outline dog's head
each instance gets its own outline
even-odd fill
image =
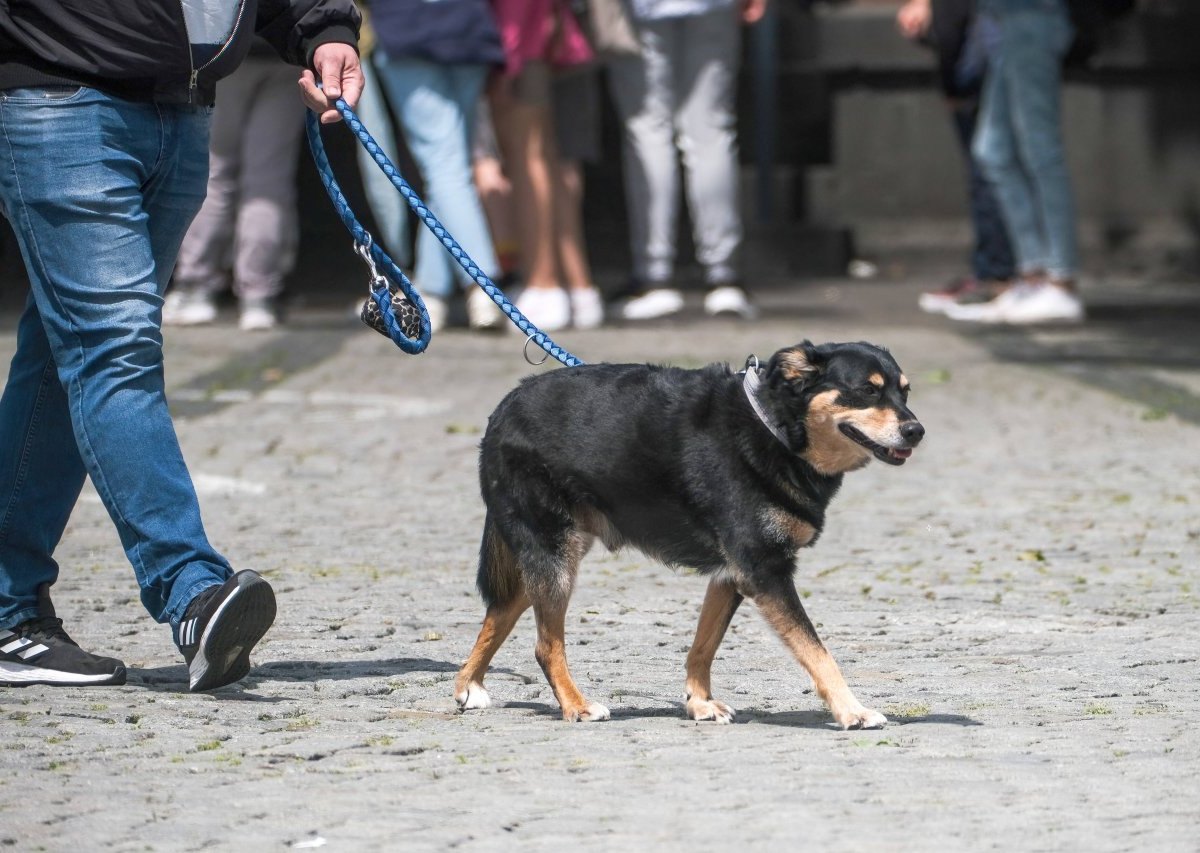
[[[835,343],[819,345],[806,341],[775,353],[767,366],[764,403],[786,431],[793,448],[821,474],[834,475],[862,467],[873,457],[892,465],[903,465],[924,436],[924,428],[907,406],[909,382],[887,350],[867,343]]]

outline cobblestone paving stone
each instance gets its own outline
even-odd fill
[[[998,358],[988,338],[914,316],[911,286],[897,312],[774,302],[753,326],[701,321],[558,335],[582,359],[702,364],[766,354],[798,340],[869,340],[890,347],[914,384],[912,405],[929,431],[927,441],[903,469],[875,465],[848,477],[817,547],[801,552],[796,578],[807,608],[860,700],[890,717],[883,731],[835,729],[808,680],[750,605],[740,611],[714,665],[715,694],[739,710],[731,727],[685,719],[682,672],[705,582],[630,552],[589,555],[568,618],[569,657],[583,691],[613,712],[605,724],[565,724],[533,658],[532,618],[526,617],[497,657],[488,682],[495,707],[460,716],[451,697],[454,674],[472,645],[483,612],[472,585],[483,510],[476,482],[476,447],[491,408],[529,367],[517,337],[445,332],[417,359],[331,312],[303,312],[279,333],[245,337],[229,326],[168,331],[167,376],[182,442],[200,490],[210,535],[236,566],[261,570],[276,587],[281,613],[240,686],[192,696],[167,630],[147,619],[109,519],[89,488],[61,545],[56,603],[77,641],[129,663],[129,685],[104,689],[0,689],[0,846],[23,850],[256,850],[324,846],[331,850],[691,850],[699,847],[903,851],[1198,851],[1200,739],[1189,722],[1199,705],[1200,446],[1196,423],[1085,382],[1068,370]],[[4,322],[0,354],[7,363],[15,322]]]

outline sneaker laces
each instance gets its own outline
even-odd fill
[[[78,644],[67,634],[63,626],[63,620],[56,616],[47,616],[43,615],[27,621],[16,626],[12,630],[20,636],[27,639],[36,638],[49,638],[60,640],[78,648]]]

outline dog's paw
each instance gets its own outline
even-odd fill
[[[564,720],[571,722],[593,722],[610,720],[610,712],[608,708],[598,703],[593,702],[584,707],[568,711],[564,711]]]
[[[693,697],[687,700],[687,714],[689,718],[698,721],[714,721],[721,724],[727,724],[732,722],[736,713],[733,708],[722,702],[715,700],[703,700]]]
[[[491,704],[489,694],[481,684],[472,681],[465,689],[456,692],[455,699],[460,711],[488,708]]]
[[[887,718],[881,713],[861,706],[835,714],[835,718],[844,730],[855,729],[874,729],[883,728],[887,723]]]

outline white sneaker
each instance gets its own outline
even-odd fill
[[[648,320],[672,315],[680,312],[684,306],[684,299],[681,290],[670,288],[655,288],[629,300],[622,306],[621,315],[625,320]]]
[[[448,319],[449,309],[447,301],[439,297],[431,296],[422,296],[423,301],[428,315],[431,333],[440,331],[445,328]]]
[[[201,325],[215,322],[218,313],[214,296],[206,291],[191,289],[178,288],[168,293],[164,301],[162,316],[162,325],[184,326]]]
[[[740,287],[733,285],[722,285],[714,288],[707,293],[704,300],[704,309],[707,314],[713,316],[729,315],[748,320],[755,319],[758,314],[757,310],[750,302],[744,290]]]
[[[506,317],[499,307],[480,287],[473,286],[466,296],[466,305],[469,328],[477,330],[500,330]]]
[[[1075,294],[1059,286],[1046,282],[1017,284],[989,302],[974,304],[953,304],[945,306],[945,314],[952,319],[989,324],[1003,324],[1026,325],[1051,322],[1074,323],[1082,321],[1084,314],[1082,302]]]
[[[566,291],[559,287],[544,287],[542,288],[526,288],[517,298],[515,303],[518,310],[532,323],[544,332],[556,331],[569,327],[571,319],[571,303]]]
[[[273,329],[278,325],[280,320],[278,311],[272,300],[256,299],[242,301],[239,311],[239,329],[246,332],[261,331],[267,331]]]
[[[596,287],[589,287],[578,289],[572,289],[569,294],[571,304],[572,324],[575,329],[593,329],[602,325],[604,318],[603,300],[599,291]]]

